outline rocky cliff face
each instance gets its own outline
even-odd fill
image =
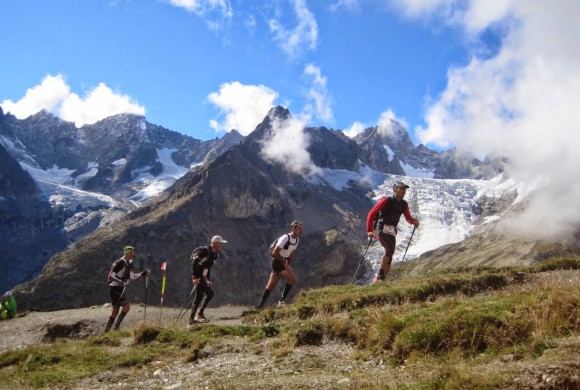
[[[0,276],[0,291],[4,291],[19,283],[28,280],[40,272],[42,267],[53,253],[64,249],[66,245],[66,239],[59,226],[59,217],[53,212],[47,200],[39,197],[40,190],[34,181],[8,153],[4,147],[0,145],[0,265],[1,271]],[[0,128],[4,125],[0,114]]]
[[[1,250],[0,261],[0,266],[2,270],[0,274],[0,292],[37,275],[52,253],[65,249],[67,240],[60,228],[59,217],[51,208],[47,200],[39,197],[39,188],[33,180],[7,152],[0,144],[0,246]]]
[[[40,190],[30,175],[20,167],[20,166],[8,153],[4,147],[0,144],[0,197],[7,198],[16,198],[20,197],[27,198],[38,196]]]

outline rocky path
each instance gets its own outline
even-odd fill
[[[51,329],[58,325],[71,329],[73,333],[68,336],[72,338],[84,338],[91,335],[98,335],[103,331],[111,310],[110,303],[105,305],[86,308],[65,310],[49,312],[34,312],[22,313],[16,318],[0,322],[0,353],[9,349],[19,349],[31,345],[41,343],[51,337]],[[129,313],[121,325],[121,329],[134,328],[144,321],[154,324],[180,326],[186,326],[188,318],[176,320],[181,308],[163,308],[148,306],[145,319],[145,311],[143,306],[133,305]],[[241,325],[241,314],[249,307],[239,306],[223,306],[218,308],[206,308],[205,313],[207,318],[213,323],[229,325]]]

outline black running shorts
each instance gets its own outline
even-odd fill
[[[123,293],[124,287],[122,286],[110,286],[109,289],[110,296],[112,301],[112,305],[114,309],[127,305],[129,302],[127,298],[126,299],[126,294]],[[122,296],[120,295],[123,294]]]
[[[383,232],[382,231],[378,233],[378,238],[381,245],[385,248],[386,254],[389,258],[390,256],[391,262],[395,251],[396,241],[396,236],[391,235]]]
[[[284,265],[276,258],[272,257],[271,263],[272,271],[275,274],[277,274],[285,270],[286,269]]]

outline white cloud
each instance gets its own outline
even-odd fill
[[[10,112],[18,118],[23,119],[38,112],[43,109],[53,113],[58,112],[63,101],[67,99],[71,95],[70,88],[66,83],[61,75],[45,77],[39,85],[29,88],[23,98],[16,102],[9,100],[2,101],[2,107],[5,112]]]
[[[287,170],[308,177],[322,172],[320,168],[313,163],[307,150],[310,142],[309,136],[304,131],[305,124],[302,121],[291,118],[281,122],[278,118],[272,118],[272,135],[263,141],[262,146],[261,154],[263,158],[269,161],[283,164]]]
[[[44,109],[66,121],[74,122],[77,127],[87,124],[91,124],[110,116],[122,113],[130,113],[140,115],[145,115],[145,109],[127,95],[122,95],[114,92],[103,83],[87,93],[83,99],[72,91],[61,74],[54,76],[46,76],[39,85],[28,89],[24,97],[15,103],[7,99],[1,104],[4,111],[12,113],[19,119],[23,119]]]
[[[454,24],[462,27],[470,39],[477,39],[484,33],[496,33],[501,45],[493,55],[483,58],[474,56],[467,66],[449,69],[447,87],[426,111],[426,128],[418,128],[417,133],[422,142],[443,146],[452,144],[469,149],[480,155],[496,153],[510,157],[513,163],[512,177],[524,180],[543,178],[550,184],[537,195],[524,215],[514,223],[523,234],[530,235],[537,233],[545,237],[569,238],[580,225],[579,186],[575,183],[580,183],[580,154],[575,149],[580,143],[580,72],[580,47],[576,39],[580,34],[580,7],[577,0],[560,0],[557,5],[540,0],[515,0],[502,2],[466,1],[441,1],[437,4],[453,10]],[[416,13],[427,10],[433,2],[407,1]],[[546,204],[557,204],[556,210]],[[486,41],[473,42],[480,45]]]
[[[362,123],[357,121],[352,124],[350,128],[342,132],[349,137],[353,138],[357,135],[363,132],[367,127],[366,125]]]
[[[406,128],[408,128],[407,124],[405,120],[397,117],[393,110],[390,108],[380,114],[377,124],[377,128],[379,132],[385,135],[393,134],[395,127],[396,129],[400,125]],[[349,129],[345,130],[344,134],[352,138],[361,133],[367,128],[370,127],[360,122],[354,122]]]
[[[453,6],[456,0],[390,0],[391,4],[402,11],[406,16],[410,17],[419,18],[430,17],[434,15],[441,17],[442,20],[449,21],[453,13]]]
[[[222,123],[215,120],[210,121],[210,125],[216,132],[225,131],[227,132],[233,129],[238,130],[242,135],[249,135],[264,118],[273,106],[278,96],[277,92],[269,88],[262,85],[245,85],[238,82],[223,83],[220,87],[219,92],[213,92],[208,95],[208,100],[220,109],[221,113],[225,115],[225,119]]]
[[[181,8],[200,17],[208,26],[212,30],[216,31],[222,29],[233,17],[233,8],[228,0],[165,0],[170,4],[176,7]]]
[[[378,121],[377,127],[379,132],[385,135],[392,135],[394,131],[395,124],[392,122],[397,122],[403,126],[403,127],[407,128],[406,122],[402,119],[398,119],[392,109],[388,109],[388,110],[382,113]]]
[[[274,35],[274,40],[279,42],[283,50],[292,58],[299,57],[303,50],[307,49],[312,50],[316,48],[318,39],[318,26],[314,16],[307,7],[305,0],[291,0],[297,20],[297,25],[292,29],[287,29],[279,19],[271,19],[269,22],[270,29]]]
[[[304,108],[304,115],[309,118],[315,116],[324,122],[329,123],[333,121],[333,111],[331,107],[331,98],[327,89],[327,81],[326,77],[322,75],[320,68],[314,65],[310,64],[305,67],[304,74],[308,77],[310,81],[307,93],[307,102]]]
[[[359,9],[360,5],[359,4],[359,0],[338,0],[328,8],[332,11],[335,12],[342,8],[349,10],[352,10]]]

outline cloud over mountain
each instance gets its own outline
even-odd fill
[[[580,8],[575,0],[560,1],[557,6],[540,0],[504,2],[404,2],[409,15],[446,16],[453,25],[463,29],[474,44],[473,56],[468,65],[449,69],[447,87],[426,110],[426,128],[418,128],[417,132],[422,142],[442,146],[456,145],[472,151],[478,155],[508,155],[514,165],[509,173],[519,180],[544,184],[545,188],[531,203],[525,214],[511,226],[526,235],[570,236],[577,231],[580,209],[576,200],[580,194],[580,172],[572,167],[580,166],[580,154],[575,150],[580,141],[580,114],[578,110],[580,106],[580,73],[580,48],[576,40],[580,33]],[[497,41],[495,52],[481,52],[478,43],[491,37]],[[553,203],[557,208],[545,206]]]
[[[24,97],[16,102],[5,100],[1,104],[5,112],[10,112],[21,120],[44,109],[66,121],[73,122],[78,127],[88,124],[92,124],[107,117],[122,113],[145,115],[145,109],[130,97],[114,91],[102,82],[96,87],[90,90],[82,97],[72,91],[62,74],[54,76],[49,75],[44,78],[40,84],[28,89]]]

